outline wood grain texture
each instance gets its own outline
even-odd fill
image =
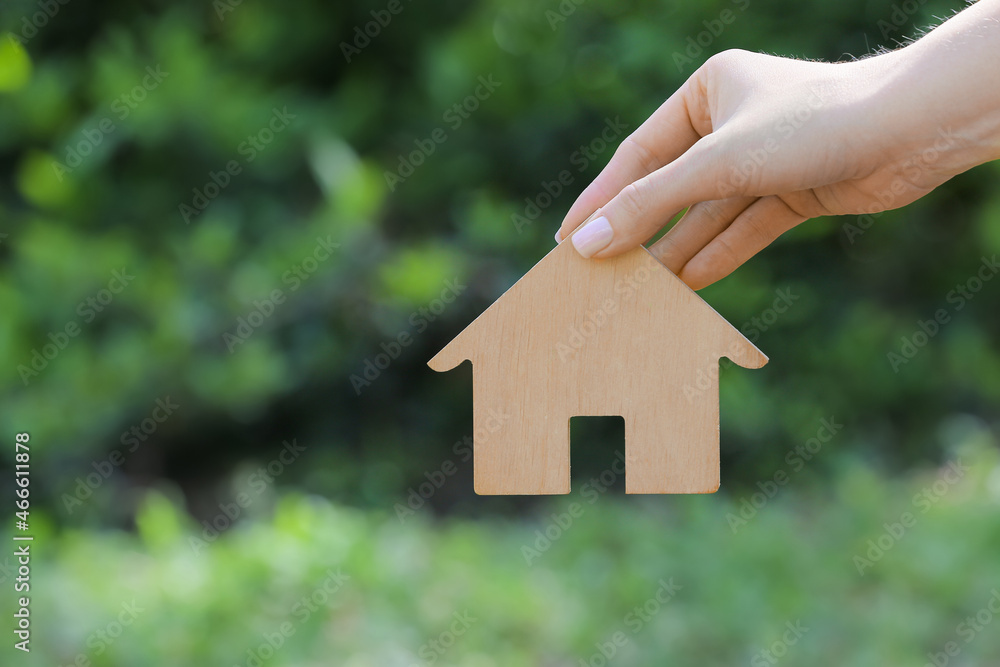
[[[719,488],[718,360],[724,356],[745,368],[760,368],[768,358],[643,247],[606,260],[583,259],[566,240],[548,254],[428,363],[433,370],[446,371],[469,359],[473,365],[474,441],[474,476],[476,493],[491,495],[570,493],[569,419],[574,416],[623,416],[625,424],[626,493],[711,493]]]

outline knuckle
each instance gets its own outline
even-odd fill
[[[746,227],[749,233],[758,246],[766,246],[776,238],[769,226],[756,214],[748,214],[745,220]]]
[[[619,159],[627,159],[632,158],[648,173],[655,171],[662,165],[648,148],[634,138],[631,134],[621,143],[614,156]]]
[[[735,65],[742,61],[748,56],[749,52],[742,49],[731,48],[714,54],[707,59],[704,65],[707,71],[713,72],[728,71]]]
[[[695,205],[700,209],[700,214],[713,223],[713,226],[717,226],[724,222],[725,214],[725,208],[721,200],[708,200],[710,201],[701,202]]]
[[[624,214],[630,219],[636,219],[641,217],[646,211],[648,207],[648,183],[643,179],[628,185],[621,191],[616,199],[618,205]]]
[[[734,267],[741,265],[743,261],[737,251],[729,242],[725,235],[721,235],[715,239],[718,252],[722,255],[722,264]]]

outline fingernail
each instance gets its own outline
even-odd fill
[[[556,243],[559,244],[562,242],[561,230],[557,230],[554,236]]]
[[[603,215],[589,222],[571,237],[573,244],[581,256],[588,258],[606,247],[611,243],[613,236],[613,230],[608,221]]]

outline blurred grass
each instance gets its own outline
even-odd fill
[[[743,510],[741,501],[720,496],[630,498],[576,495],[541,506],[528,521],[432,519],[424,510],[402,522],[386,511],[364,512],[294,493],[278,499],[271,516],[257,516],[213,537],[160,492],[145,494],[136,533],[45,530],[36,537],[35,648],[31,664],[69,664],[81,653],[96,666],[136,665],[251,664],[249,650],[264,658],[262,664],[380,666],[421,664],[502,665],[577,665],[611,646],[616,631],[628,639],[615,650],[614,665],[672,664],[769,664],[760,652],[781,641],[788,621],[805,633],[787,648],[787,664],[876,666],[920,663],[953,640],[961,649],[960,665],[989,665],[1000,661],[1000,636],[987,621],[960,626],[990,603],[998,588],[1000,562],[987,556],[1000,548],[1000,457],[985,431],[968,431],[954,459],[971,468],[955,483],[947,483],[946,469],[921,471],[900,480],[884,479],[858,463],[846,465],[830,488],[783,488],[733,533],[729,521]],[[104,628],[112,636],[124,603],[142,610],[112,640],[93,634]],[[898,522],[903,512],[913,513],[916,523],[889,541],[886,525]],[[467,618],[457,637],[447,637],[456,613]],[[855,557],[874,558],[859,576]],[[445,651],[429,653],[436,637],[449,645]],[[282,647],[267,655],[267,638]],[[570,520],[570,503],[583,507]],[[886,549],[873,553],[869,540]]]

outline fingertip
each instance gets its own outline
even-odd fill
[[[633,230],[621,224],[612,224],[606,217],[602,216],[587,224],[594,225],[599,241],[593,241],[594,246],[600,246],[589,255],[597,259],[608,259],[633,250],[638,247],[643,245],[644,238],[636,235]],[[580,233],[588,231],[587,226]],[[576,235],[572,239],[576,242]]]
[[[585,258],[589,258],[606,249],[612,243],[614,232],[607,218],[602,215],[589,221],[572,236],[572,243],[580,255]]]

